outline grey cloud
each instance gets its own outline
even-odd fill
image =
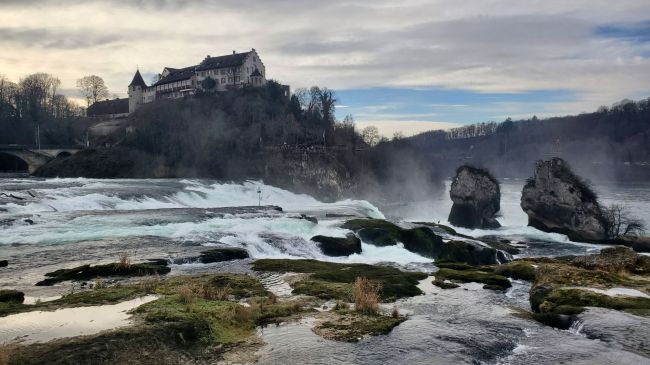
[[[28,29],[0,28],[0,44],[5,43],[17,43],[25,47],[39,47],[53,49],[75,49],[86,48],[104,45],[118,41],[121,38],[117,35],[105,34],[94,34],[86,32],[53,31],[46,29]]]

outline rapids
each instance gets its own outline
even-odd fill
[[[341,262],[389,263],[403,268],[430,272],[436,270],[430,260],[406,250],[402,246],[378,247],[362,243],[362,253],[340,258],[325,257],[310,239],[314,235],[344,236],[348,231],[338,226],[351,217],[387,218],[397,222],[430,221],[445,224],[451,205],[447,191],[423,201],[379,207],[362,200],[347,200],[326,204],[306,195],[297,194],[258,182],[228,183],[205,180],[169,179],[164,180],[26,179],[0,179],[0,190],[20,198],[0,197],[0,259],[9,259],[11,271],[0,272],[0,288],[23,289],[30,298],[45,298],[66,293],[68,283],[48,288],[32,286],[45,272],[87,263],[113,262],[121,252],[127,252],[135,260],[190,257],[210,246],[221,245],[245,248],[253,258],[309,258]],[[591,309],[582,314],[575,330],[562,331],[541,325],[517,314],[529,311],[527,282],[517,282],[505,293],[483,290],[478,284],[463,284],[461,289],[442,292],[425,279],[422,283],[425,295],[399,301],[396,305],[401,312],[410,314],[409,319],[386,336],[377,336],[355,344],[343,344],[322,339],[310,331],[311,319],[258,329],[266,344],[260,351],[260,364],[296,363],[367,364],[384,363],[551,364],[650,363],[650,324],[648,319],[602,309]],[[505,179],[502,183],[501,229],[490,231],[458,229],[462,233],[478,237],[487,235],[505,238],[526,245],[520,256],[548,256],[596,252],[604,246],[571,242],[563,235],[545,233],[526,226],[526,216],[518,206],[523,181]],[[595,187],[604,202],[626,205],[634,215],[650,225],[650,185],[638,185]],[[211,271],[250,272],[249,260],[238,262],[204,265],[191,263],[171,266],[173,274]],[[268,279],[286,290],[286,285],[274,277]],[[318,223],[307,220],[305,216],[317,218]]]

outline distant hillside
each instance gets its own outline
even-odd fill
[[[638,102],[624,101],[609,108],[603,107],[596,112],[541,120],[536,118],[517,121],[507,120],[501,123],[483,123],[445,131],[428,132],[408,138],[407,142],[426,158],[440,165],[446,175],[450,175],[459,164],[468,163],[487,167],[500,177],[526,177],[531,175],[534,161],[553,156],[560,156],[571,162],[580,173],[593,180],[621,181],[640,180],[650,180],[650,98]]]

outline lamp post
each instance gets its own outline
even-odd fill
[[[258,200],[258,207],[261,207],[261,194],[262,192],[260,187],[257,188]]]

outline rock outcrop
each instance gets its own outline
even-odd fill
[[[241,248],[231,247],[222,247],[203,251],[200,256],[200,261],[203,263],[211,263],[227,261],[243,259],[250,258],[249,254],[247,250]]]
[[[450,194],[453,204],[448,220],[452,225],[468,228],[478,228],[489,229],[501,227],[495,217],[500,208],[500,188],[497,180],[486,170],[466,165],[458,168],[451,185]]]
[[[5,290],[0,290],[0,303],[7,303],[11,302],[18,303],[23,303],[24,299],[24,293],[16,290],[3,289]]]
[[[461,262],[476,265],[486,265],[506,262],[511,260],[510,255],[502,251],[482,245],[474,241],[450,240],[446,242],[428,226],[422,226],[407,229],[385,220],[377,219],[353,219],[344,223],[342,227],[354,231],[366,243],[381,247],[397,245],[399,243],[403,244],[404,248],[419,255],[439,261]]]
[[[361,253],[362,249],[360,239],[350,232],[344,237],[331,237],[319,235],[311,238],[312,241],[317,242],[323,254],[330,256],[348,256],[355,253]]]
[[[534,176],[528,180],[522,191],[521,206],[528,216],[529,225],[546,232],[553,232],[565,234],[572,240],[579,241],[604,241],[608,240],[605,217],[595,194],[586,183],[573,173],[567,163],[558,157],[547,161],[537,161]]]

